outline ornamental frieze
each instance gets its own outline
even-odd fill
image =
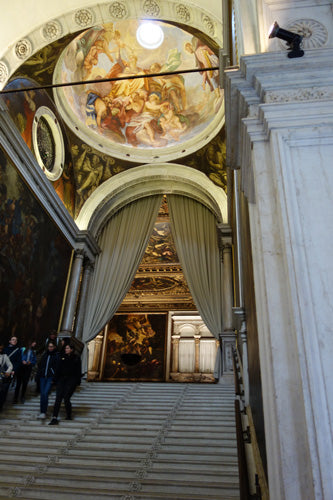
[[[27,58],[31,55],[32,51],[32,45],[29,39],[21,39],[15,46],[15,53],[18,58],[23,60]]]
[[[93,24],[94,20],[94,16],[91,10],[85,9],[79,9],[75,14],[74,19],[76,24],[82,28],[85,28]]]
[[[120,20],[125,18],[126,16],[127,18],[128,13],[126,5],[122,2],[115,1],[110,5],[109,10],[110,14],[112,18]]]
[[[55,21],[53,21],[46,23],[42,28],[42,35],[44,39],[50,42],[55,40],[61,36],[62,34],[62,28],[59,22]]]

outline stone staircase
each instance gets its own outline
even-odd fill
[[[11,405],[12,392],[0,416],[0,500],[13,498],[54,500],[114,499],[129,500],[230,500],[239,499],[237,452],[234,413],[234,389],[232,383],[208,384],[128,383],[83,383],[72,398],[74,421],[65,421],[61,413],[59,426],[48,426],[49,419],[41,422],[35,418],[39,412],[39,396],[28,395],[26,404]],[[50,412],[54,402],[54,393],[50,398]]]

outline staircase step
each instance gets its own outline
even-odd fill
[[[0,439],[0,500],[15,497],[34,500],[130,499],[157,500],[239,500],[237,451],[234,412],[234,391],[232,386],[191,384],[127,383],[83,383],[72,397],[74,421],[63,421],[63,408],[60,414],[60,426],[48,427],[49,420],[42,421],[35,419],[39,412],[39,397],[29,392],[25,404],[12,405],[10,398],[1,416]],[[54,403],[54,392],[49,398],[49,416]]]

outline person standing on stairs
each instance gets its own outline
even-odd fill
[[[40,414],[38,418],[45,419],[48,406],[48,397],[55,379],[56,374],[59,361],[59,354],[55,342],[49,341],[46,352],[43,355],[38,366],[37,378],[39,379],[40,387]]]
[[[13,366],[8,356],[3,353],[4,345],[0,342],[0,411],[1,411],[6,399],[11,379],[11,373],[13,369]]]
[[[21,402],[24,403],[25,401],[25,395],[28,383],[29,382],[33,366],[36,364],[36,342],[37,341],[33,340],[29,342],[28,348],[21,348],[22,356],[22,365],[17,373],[14,399],[17,403],[21,387],[22,387],[21,394]]]
[[[20,348],[18,345],[18,339],[16,336],[12,336],[9,341],[9,345],[3,350],[4,354],[7,354],[13,366],[12,374],[15,378],[17,382],[17,373],[18,375],[22,365],[22,353]],[[14,395],[13,403],[14,403],[18,402]]]
[[[53,415],[49,425],[58,425],[58,416],[62,400],[64,400],[67,420],[72,420],[72,407],[70,399],[74,392],[76,387],[81,383],[81,360],[74,352],[74,347],[69,344],[65,346],[64,352],[60,357],[57,372],[55,377],[57,386],[56,393],[56,398],[54,406]]]

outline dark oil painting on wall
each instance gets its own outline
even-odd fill
[[[15,78],[6,85],[5,90],[12,92],[5,95],[5,102],[9,112],[22,137],[31,151],[32,151],[45,174],[53,186],[59,197],[69,212],[73,217],[75,205],[75,183],[72,157],[65,128],[59,115],[56,107],[46,90],[38,89],[35,80],[28,78]]]
[[[7,342],[9,335],[16,334],[23,345],[30,339],[35,338],[38,344],[42,346],[51,328],[57,330],[71,254],[71,247],[64,238],[34,197],[19,175],[14,166],[0,148],[0,337],[1,341]]]
[[[144,380],[163,381],[164,377],[164,369],[166,326],[167,314],[116,314],[109,324],[108,336],[106,347],[106,360],[104,370],[104,379],[129,380]]]

